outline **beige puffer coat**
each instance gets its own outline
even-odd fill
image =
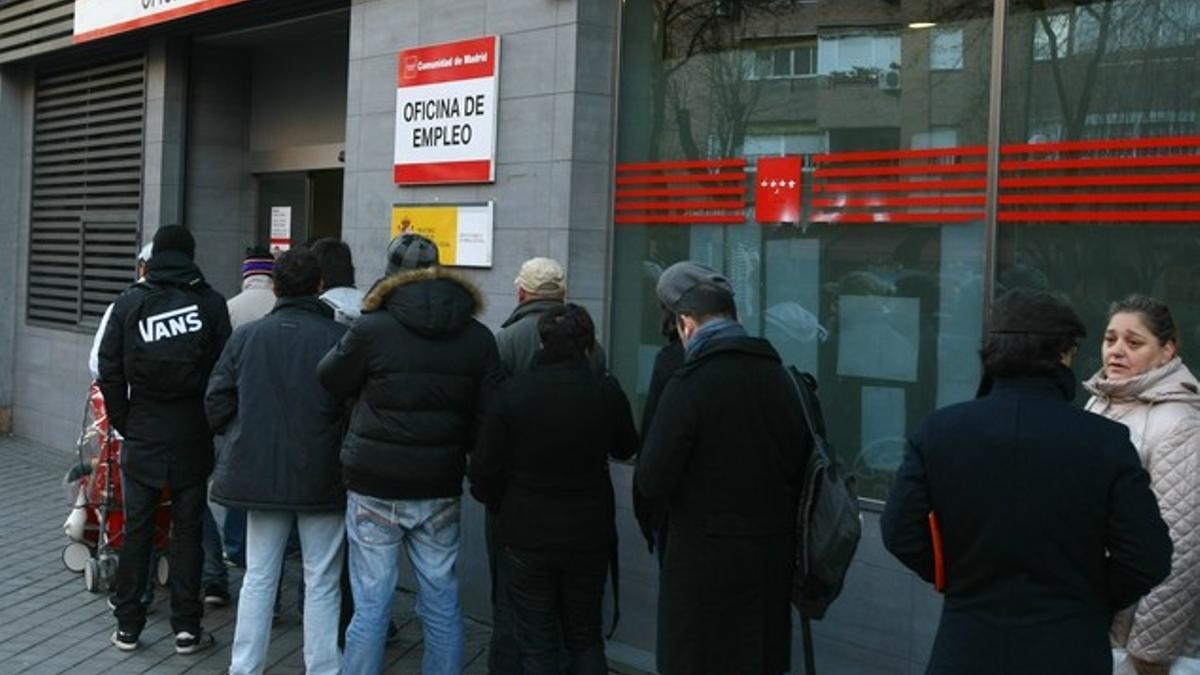
[[[1180,656],[1200,657],[1200,383],[1178,357],[1163,366],[1126,380],[1107,381],[1102,370],[1083,384],[1093,395],[1085,408],[1126,425],[1130,429],[1131,439],[1151,477],[1151,483],[1174,544],[1171,575],[1135,606],[1118,613],[1111,628],[1114,644],[1125,648],[1134,656],[1150,662],[1167,663]]]

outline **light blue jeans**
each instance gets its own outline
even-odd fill
[[[230,670],[231,675],[256,675],[263,672],[269,646],[274,603],[286,545],[293,522],[297,523],[300,536],[306,592],[303,622],[303,650],[306,672],[312,675],[335,675],[339,672],[340,660],[337,643],[341,595],[339,581],[343,557],[344,525],[342,514],[338,512],[306,512],[251,510],[247,512],[246,569],[239,599]]]
[[[406,551],[417,581],[416,611],[422,622],[425,648],[422,663],[422,675],[460,675],[463,669],[464,631],[455,564],[460,545],[461,502],[459,497],[421,500],[387,500],[349,492],[346,521],[349,549],[350,576],[355,608],[353,618],[346,634],[344,673],[348,675],[377,675],[382,669],[387,629],[399,572],[401,551]]]

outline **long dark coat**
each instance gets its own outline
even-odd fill
[[[316,374],[316,364],[335,345],[347,329],[334,321],[334,311],[315,297],[281,298],[267,316],[235,330],[210,378],[204,405],[211,427],[225,436],[225,445],[215,464],[211,499],[226,506],[266,510],[327,511],[345,508],[345,496],[338,457],[348,415],[345,404],[321,387]]]
[[[947,584],[943,611],[927,673],[939,675],[1063,675],[1109,675],[1112,671],[1108,629],[1114,612],[1132,603],[1167,576],[1172,545],[1144,471],[1124,426],[1071,406],[1074,377],[1063,367],[1056,377],[997,378],[986,397],[935,411],[914,435],[891,492],[882,520],[883,543],[898,559],[928,581],[934,578],[928,513],[935,512],[942,533]]]
[[[770,343],[755,337],[728,337],[713,340],[677,372],[666,386],[637,464],[635,479],[639,490],[649,498],[665,500],[669,534],[663,554],[659,588],[657,666],[664,675],[785,673],[789,668],[791,636],[789,594],[795,554],[795,519],[802,472],[812,447],[794,387]]]

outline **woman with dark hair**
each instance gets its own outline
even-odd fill
[[[1112,675],[1112,655],[1107,632],[1113,613],[1133,603],[1161,581],[1169,570],[1171,543],[1144,471],[1123,427],[1071,405],[1077,385],[1069,365],[1085,329],[1073,309],[1049,293],[1017,289],[997,299],[981,354],[992,387],[984,396],[934,411],[911,438],[881,519],[884,546],[906,566],[931,583],[943,572],[945,601],[927,672],[932,675],[1064,675]],[[941,548],[935,547],[933,521],[937,523]]]
[[[1142,295],[1132,295],[1111,305],[1102,347],[1102,368],[1083,385],[1093,395],[1086,408],[1125,425],[1149,476],[1174,545],[1171,572],[1166,581],[1114,619],[1112,635],[1115,644],[1127,651],[1131,663],[1139,674],[1166,673],[1179,657],[1200,658],[1200,384],[1179,357],[1177,327],[1166,304]]]
[[[615,508],[607,459],[628,459],[639,447],[628,401],[613,376],[593,374],[587,358],[594,346],[594,326],[585,309],[570,303],[548,310],[537,320],[542,347],[535,355],[532,370],[507,381],[490,403],[470,462],[471,493],[493,512],[499,559],[498,582],[505,585],[513,608],[523,671],[528,675],[560,672],[561,644],[571,657],[568,672],[589,675],[607,673],[602,634],[602,599],[608,562],[615,543]]]

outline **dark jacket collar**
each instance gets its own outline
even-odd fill
[[[293,309],[318,314],[328,319],[333,320],[334,316],[334,312],[332,308],[315,296],[301,296],[299,297],[283,297],[277,298],[276,302],[270,313],[273,314],[281,311]]]
[[[564,300],[556,298],[537,298],[521,303],[515,308],[510,316],[503,322],[502,327],[507,327],[515,323],[528,316],[541,314],[554,307],[559,306],[564,304]]]
[[[993,378],[991,384],[991,391],[1016,390],[1067,401],[1071,401],[1075,398],[1076,390],[1076,378],[1073,372],[1065,366],[1059,365],[1051,373],[1016,376],[1001,376]]]
[[[717,356],[725,354],[740,354],[762,358],[766,358],[781,363],[781,359],[772,345],[765,339],[748,336],[728,337],[714,339],[706,344],[683,366],[676,372],[683,374],[690,372]]]
[[[176,286],[188,288],[202,288],[207,286],[204,277],[192,259],[180,252],[168,250],[154,255],[148,263],[148,272],[145,280],[152,284]]]
[[[483,295],[469,278],[450,269],[434,265],[434,267],[404,271],[381,280],[367,293],[362,305],[364,313],[383,309],[413,332],[426,337],[436,338],[457,333],[465,327],[474,315],[483,311]]]

